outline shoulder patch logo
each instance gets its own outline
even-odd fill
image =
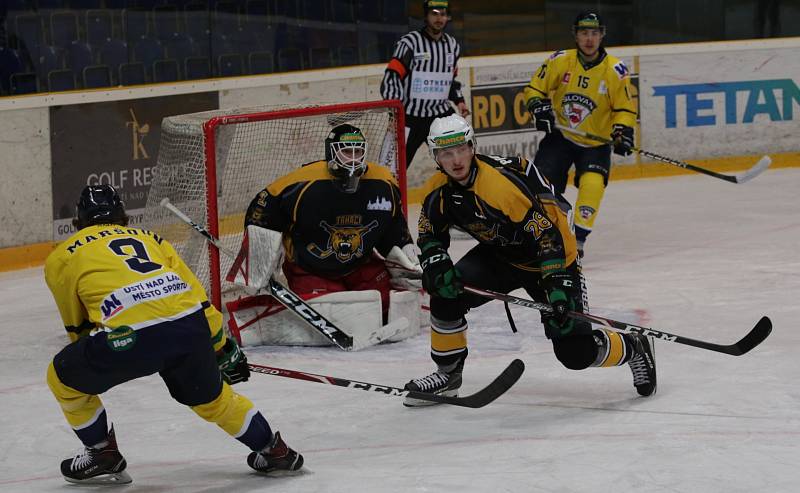
[[[557,58],[565,54],[565,51],[563,50],[559,50],[550,55],[549,59],[552,60]]]
[[[629,71],[626,65],[621,61],[618,62],[618,63],[613,66],[614,70],[617,74],[618,78],[621,80],[629,76]]]
[[[367,206],[367,210],[373,210],[392,211],[392,203],[387,198],[383,197],[376,197],[374,202],[372,201],[368,201]]]

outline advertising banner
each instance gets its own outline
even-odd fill
[[[116,188],[125,204],[132,226],[141,225],[142,215],[157,158],[161,121],[165,116],[218,109],[218,92],[208,92],[195,94],[50,107],[50,118],[52,161],[53,227],[53,241],[64,240],[76,231],[71,222],[75,212],[75,203],[82,188],[89,184],[110,184]]]
[[[642,55],[640,59],[642,106],[642,134],[648,150],[683,159],[762,154],[797,151],[800,132],[800,61],[795,48],[780,48],[726,52],[661,55]]]

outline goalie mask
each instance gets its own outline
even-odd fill
[[[329,170],[339,188],[346,193],[356,193],[361,176],[367,171],[366,157],[367,143],[360,129],[348,124],[342,124],[332,129],[325,141],[325,155]]]
[[[104,184],[100,185],[89,185],[84,188],[76,205],[76,212],[72,224],[79,230],[95,224],[116,224],[124,226],[128,225],[128,217],[125,211],[123,202],[114,188],[110,185]]]

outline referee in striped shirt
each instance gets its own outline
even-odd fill
[[[458,72],[457,65],[461,49],[454,37],[443,32],[449,19],[448,0],[423,0],[425,27],[402,36],[396,44],[381,85],[381,94],[384,99],[400,99],[405,106],[406,164],[407,169],[420,145],[426,140],[430,126],[434,119],[455,113],[450,101],[455,104],[461,117],[466,117],[470,114],[461,91],[461,84],[455,78]]]

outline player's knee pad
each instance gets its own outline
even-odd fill
[[[553,340],[553,344],[554,352],[558,360],[567,368],[573,370],[581,370],[591,366],[595,359],[597,352],[597,347],[594,338],[591,334],[580,334]]]
[[[219,396],[210,402],[190,407],[194,412],[207,421],[215,423],[229,434],[235,437],[239,436],[245,432],[252,416],[256,412],[253,403],[246,397],[233,391],[231,386],[224,382]]]
[[[575,219],[576,226],[589,230],[591,230],[602,200],[605,189],[605,179],[602,174],[591,172],[585,172],[580,177],[578,186],[579,190],[575,205],[576,212]]]

